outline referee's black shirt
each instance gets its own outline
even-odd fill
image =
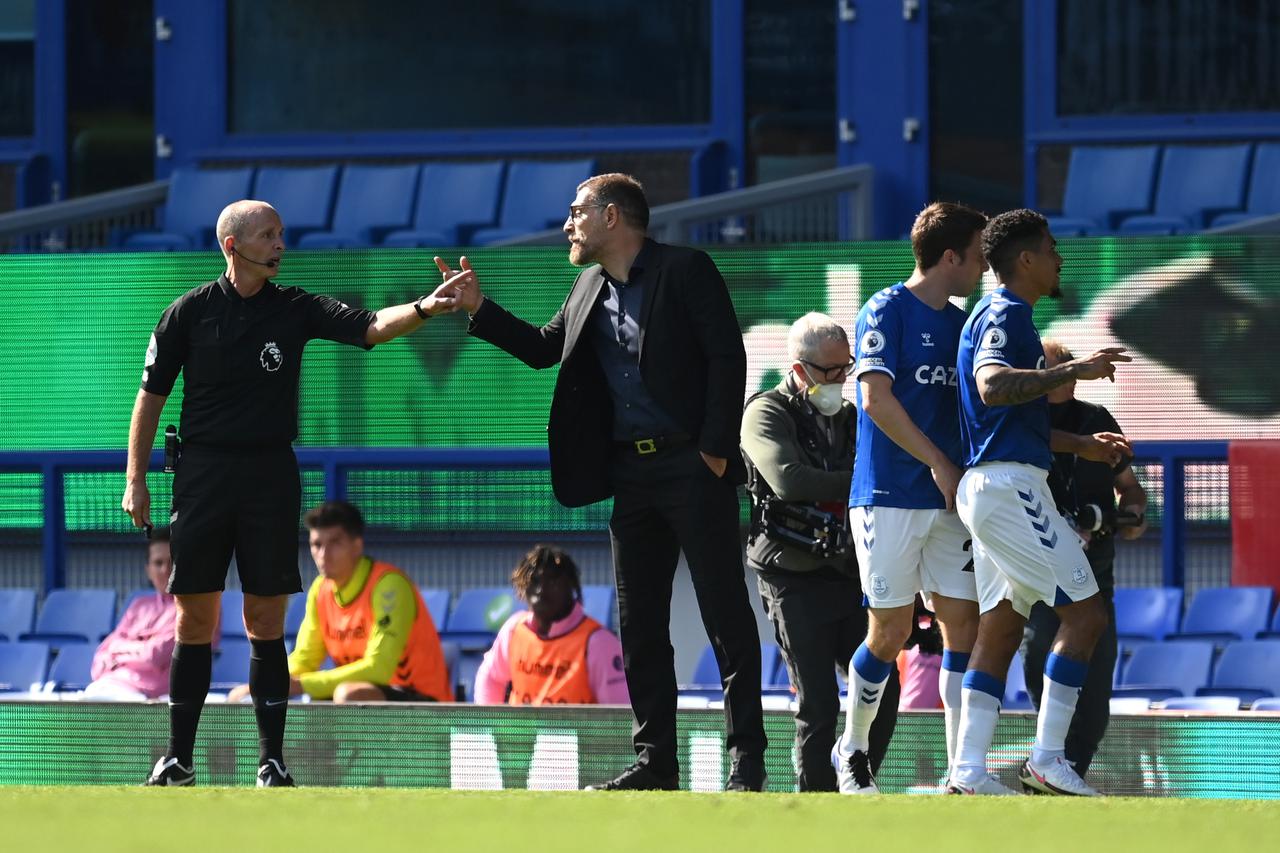
[[[146,356],[141,388],[156,395],[169,396],[180,370],[184,375],[184,398],[179,431],[190,446],[233,449],[287,447],[297,436],[298,386],[303,349],[308,340],[320,338],[370,349],[365,337],[374,313],[350,307],[332,298],[311,294],[295,287],[281,287],[268,280],[254,297],[242,299],[224,275],[183,295],[166,309],[153,333]]]

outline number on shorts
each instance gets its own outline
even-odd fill
[[[964,572],[974,572],[974,561],[972,555],[962,570]],[[966,552],[971,552],[972,548],[972,539],[967,539],[963,545],[963,550]]]

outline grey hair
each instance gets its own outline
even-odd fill
[[[788,351],[791,361],[812,360],[817,354],[818,349],[825,341],[835,341],[848,344],[848,337],[844,328],[829,316],[818,312],[810,312],[793,323],[788,334]]]
[[[265,202],[250,200],[241,200],[227,205],[219,215],[216,226],[216,237],[221,248],[227,236],[234,236],[237,240],[242,239],[247,231],[260,213],[265,210],[275,213],[274,208]]]

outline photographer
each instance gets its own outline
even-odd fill
[[[752,502],[751,526],[747,546],[747,563],[757,572],[759,590],[797,695],[796,739],[800,791],[837,791],[836,776],[830,759],[840,707],[834,668],[844,671],[867,630],[855,555],[847,531],[847,502],[853,466],[856,411],[843,397],[843,385],[853,366],[846,331],[825,314],[810,313],[792,325],[787,343],[792,366],[781,384],[748,400],[743,419],[741,438]],[[887,696],[872,728],[869,758],[874,768],[883,758],[896,721],[899,688],[895,673],[886,689]]]
[[[1055,453],[1049,477],[1050,490],[1062,514],[1072,521],[1084,542],[1085,552],[1109,612],[1109,622],[1095,647],[1065,742],[1065,756],[1083,779],[1108,725],[1113,673],[1118,655],[1114,607],[1115,538],[1138,539],[1146,530],[1147,495],[1126,461],[1115,468],[1066,453]],[[1024,629],[1022,652],[1028,695],[1039,710],[1045,661],[1058,628],[1058,617],[1043,601],[1034,607]],[[1104,407],[1075,399],[1073,381],[1048,392],[1052,429],[1075,433],[1122,432],[1113,417]],[[1058,340],[1043,340],[1046,369],[1073,359],[1073,355]]]

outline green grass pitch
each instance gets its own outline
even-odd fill
[[[867,797],[769,794],[462,792],[420,789],[319,789],[265,790],[224,788],[166,789],[71,787],[0,787],[0,825],[5,849],[16,851],[109,851],[398,850],[433,851],[544,849],[660,853],[680,851],[815,851],[822,850],[1017,851],[1200,851],[1204,853],[1264,849],[1280,835],[1280,804],[1259,802],[1104,798],[1095,801],[1052,798]]]

